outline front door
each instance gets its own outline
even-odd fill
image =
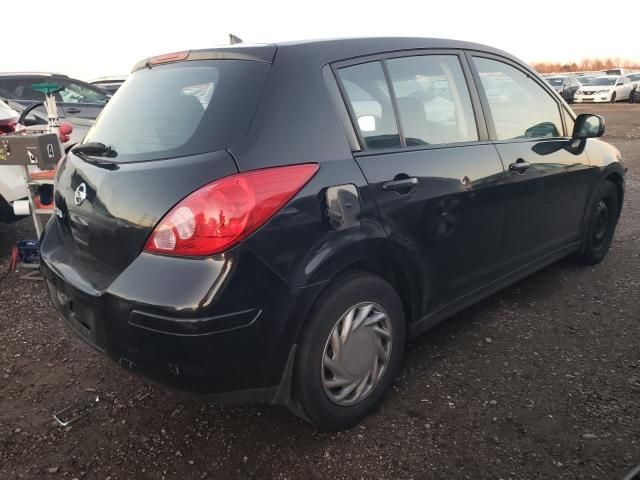
[[[108,98],[105,92],[102,92],[98,89],[82,82],[69,79],[60,78],[53,80],[57,83],[61,83],[65,88],[59,93],[62,109],[66,118],[82,118],[91,120],[95,119],[107,103]]]
[[[468,68],[462,55],[456,52],[433,54],[418,53],[337,68],[337,74],[364,149],[354,155],[374,193],[385,230],[394,243],[409,256],[428,280],[424,297],[423,312],[432,311],[495,277],[498,271],[505,204],[498,190],[504,178],[503,166],[494,146],[488,141],[483,119],[473,113],[479,111],[478,99],[468,90]]]
[[[503,261],[508,272],[579,241],[588,192],[598,172],[590,165],[586,154],[581,148],[572,148],[571,133],[573,119],[549,89],[531,74],[505,60],[489,56],[474,55],[472,63],[482,88],[481,94],[488,116],[488,128],[507,171],[505,234],[503,249]]]

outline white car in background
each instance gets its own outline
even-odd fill
[[[633,89],[631,81],[626,76],[610,75],[596,77],[586,85],[581,86],[577,91],[574,97],[574,102],[579,103],[602,103],[607,102],[612,103],[623,100],[628,100]]]

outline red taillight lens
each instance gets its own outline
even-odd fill
[[[182,51],[178,52],[174,52],[156,56],[148,58],[148,62],[153,65],[172,62],[185,60],[189,55],[190,51]]]
[[[0,134],[10,134],[15,132],[16,130],[16,125],[17,125],[15,121],[10,121],[6,123],[0,123]]]
[[[232,247],[255,231],[266,222],[292,198],[311,179],[318,169],[316,164],[297,165],[271,168],[232,175],[204,186],[191,194],[176,205],[157,225],[145,244],[144,250],[148,252],[184,256],[204,256],[222,252]]]

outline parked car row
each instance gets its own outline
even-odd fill
[[[640,97],[640,73],[629,73],[622,69],[612,69],[600,74],[592,74],[579,76],[575,75],[556,75],[543,77],[563,99],[569,103],[575,102],[580,103],[614,103],[618,101],[626,101],[633,102]],[[627,74],[622,75],[616,72],[621,71]]]

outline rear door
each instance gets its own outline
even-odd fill
[[[354,156],[374,192],[384,228],[391,239],[415,262],[430,281],[423,308],[433,310],[497,275],[505,205],[498,191],[504,176],[503,167],[494,146],[489,141],[477,100],[463,55],[457,51],[421,51],[402,55],[379,56],[353,63],[341,63],[334,67],[362,147]]]
[[[520,66],[503,58],[474,52],[471,62],[487,115],[488,130],[507,169],[507,199],[503,261],[508,272],[578,241],[591,182],[595,179],[596,169],[590,166],[586,153],[581,149],[570,149],[573,118],[549,88],[543,82]]]

